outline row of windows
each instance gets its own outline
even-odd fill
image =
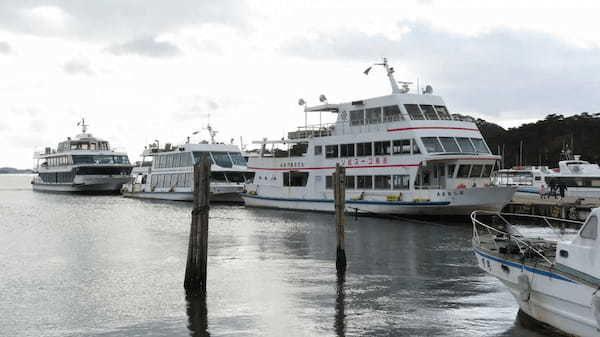
[[[410,188],[410,175],[376,175],[374,176],[346,176],[346,189],[372,189],[374,188],[378,190],[405,190]],[[327,176],[325,183],[327,189],[333,189],[333,176]]]
[[[59,156],[48,158],[45,159],[47,160],[40,165],[44,166],[53,167],[60,166],[64,166],[72,164],[71,157],[72,156],[64,155],[63,156]]]
[[[452,118],[445,106],[433,105],[426,105],[408,104],[403,105],[411,119],[416,120],[452,120]]]
[[[151,185],[160,188],[183,187],[192,187],[193,173],[189,172],[190,173],[166,174],[153,174],[151,180]],[[244,183],[253,179],[254,173],[250,172],[223,172],[215,171],[211,173],[211,181],[216,182],[223,182]]]
[[[97,144],[95,143],[90,143],[84,142],[86,143],[70,143],[70,149],[73,150],[109,150],[109,146],[107,142],[101,142]]]
[[[490,152],[483,139],[479,138],[456,137],[422,137],[422,141],[425,148],[428,153],[437,153],[441,152],[454,153],[485,153],[489,154]]]
[[[353,126],[371,124],[376,124],[384,122],[398,121],[403,119],[400,108],[396,105],[379,107],[360,109],[350,111],[350,125]],[[453,120],[446,107],[441,105],[411,104],[405,104],[404,106],[410,119],[415,120]]]
[[[123,155],[74,155],[72,159],[74,164],[129,164],[128,157]]]
[[[490,164],[491,165],[467,165],[463,164],[459,166],[458,171],[455,178],[477,178],[484,177],[486,178],[491,176],[494,165]],[[448,177],[450,178],[454,176],[455,165],[448,165]]]
[[[403,119],[399,108],[396,104],[392,106],[376,107],[372,108],[355,110],[350,111],[350,125],[355,126],[355,125],[376,124],[384,122],[398,121]]]
[[[185,152],[165,154],[155,156],[154,161],[154,168],[166,168],[189,167],[193,165],[192,163],[198,163],[201,159],[203,155],[208,155],[210,163],[223,167],[230,168],[234,165],[245,166],[246,162],[239,152],[206,152],[194,151],[192,159],[192,152]]]
[[[398,139],[400,140],[360,143],[352,144],[328,145],[325,146],[325,157],[330,158],[363,156],[382,155],[391,155],[389,154],[399,155],[420,154],[421,152],[417,143],[414,139]],[[322,155],[322,145],[318,145],[314,148],[315,155]]]
[[[69,172],[46,173],[40,173],[39,175],[43,182],[46,183],[69,183],[73,182],[74,176],[73,172],[69,171]]]

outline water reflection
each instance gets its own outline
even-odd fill
[[[188,329],[191,337],[209,337],[210,335],[208,328],[207,311],[206,296],[194,296],[186,295],[186,310],[188,318]]]
[[[345,275],[342,273],[338,273],[337,278],[336,300],[335,311],[335,321],[334,326],[337,337],[345,337],[346,329],[345,299],[345,291],[344,287],[345,281]]]

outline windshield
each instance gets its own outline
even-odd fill
[[[227,152],[211,152],[213,158],[216,164],[222,167],[231,168],[233,165],[232,161]]]
[[[237,152],[229,152],[229,154],[232,160],[234,165],[242,166],[246,166],[247,164],[246,160],[242,157],[241,153]]]
[[[129,164],[128,156],[116,155],[73,155],[73,163],[76,164]]]

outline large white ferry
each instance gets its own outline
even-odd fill
[[[131,181],[123,186],[122,192],[124,196],[129,197],[181,201],[193,201],[193,165],[206,155],[211,162],[210,202],[226,202],[241,203],[242,201],[239,194],[243,191],[245,182],[252,179],[253,173],[248,171],[246,162],[237,146],[229,144],[216,143],[214,139],[215,132],[209,125],[207,128],[211,137],[211,142],[206,141],[196,144],[190,143],[189,140],[184,144],[173,146],[167,143],[164,147],[160,149],[158,142],[146,147],[142,154],[142,161],[133,169]]]
[[[246,205],[251,206],[326,211],[333,211],[332,174],[337,163],[345,165],[347,175],[346,204],[349,209],[360,212],[396,214],[446,214],[465,215],[476,209],[499,210],[511,199],[515,191],[515,187],[499,187],[491,184],[491,175],[500,156],[492,155],[473,119],[451,115],[441,97],[433,95],[429,85],[422,94],[409,94],[408,82],[399,87],[393,75],[393,70],[384,58],[382,65],[387,71],[393,94],[384,96],[337,104],[327,103],[325,96],[321,96],[322,105],[304,108],[306,112],[329,112],[337,114],[337,121],[330,125],[306,126],[288,134],[288,139],[280,141],[260,141],[263,151],[259,157],[250,157],[248,167],[256,173],[253,182],[246,186],[247,192],[242,195]],[[266,151],[268,145],[287,145],[287,150]]]
[[[575,221],[538,216],[498,213],[493,215],[487,212],[475,211],[471,216],[474,228],[473,235],[473,248],[479,267],[502,282],[514,296],[522,312],[567,334],[579,336],[600,336],[600,259],[600,241],[598,223],[600,208],[594,208],[584,224]],[[532,223],[544,227],[532,227]],[[551,335],[562,335],[557,332]]]
[[[82,127],[82,133],[73,138],[68,137],[66,141],[59,143],[57,149],[46,147],[44,151],[34,153],[34,158],[36,162],[34,170],[36,174],[31,183],[34,190],[41,191],[74,192],[118,192],[124,183],[128,181],[132,169],[127,154],[122,152],[117,152],[111,149],[108,141],[93,136],[87,132],[87,126],[83,120],[77,124]]]

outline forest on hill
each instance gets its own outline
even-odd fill
[[[522,141],[522,165],[545,165],[553,168],[558,166],[558,162],[561,158],[561,152],[565,146],[569,147],[575,155],[581,155],[581,159],[594,163],[600,162],[600,113],[592,114],[585,112],[580,114],[567,117],[557,114],[547,115],[545,119],[533,123],[529,123],[513,128],[505,129],[496,124],[479,119],[476,122],[490,149],[495,154],[504,154],[503,166],[507,168],[519,165],[520,151],[520,145]]]

